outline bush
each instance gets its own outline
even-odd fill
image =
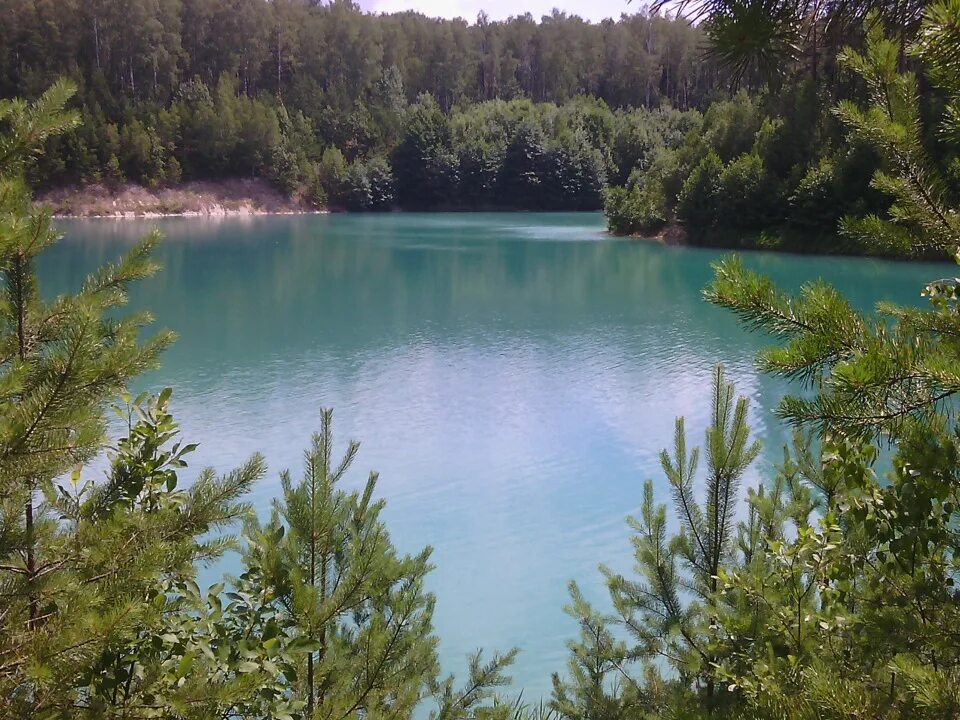
[[[353,211],[382,210],[389,209],[394,204],[395,194],[395,183],[389,163],[383,157],[376,157],[366,161],[356,161],[347,168],[343,184],[343,199],[348,209]]]
[[[399,204],[412,209],[429,209],[439,205],[451,203],[451,190],[457,187],[458,158],[453,152],[449,122],[431,95],[423,95],[408,111],[402,139],[392,156],[392,166],[398,180],[397,187]]]
[[[776,181],[766,173],[763,162],[759,156],[751,153],[742,155],[725,167],[720,175],[716,201],[716,223],[730,227],[757,229],[763,228],[773,220],[776,214],[775,209],[777,204]]]
[[[666,224],[668,216],[666,200],[660,182],[653,182],[635,186],[631,188],[613,187],[607,193],[604,210],[607,216],[609,230],[616,234],[651,234],[657,232]]]
[[[146,126],[136,119],[123,126],[119,133],[119,150],[118,157],[125,176],[152,188],[171,181],[167,173],[168,153],[155,128]]]
[[[723,165],[716,152],[711,151],[694,168],[684,182],[677,201],[677,214],[679,219],[693,226],[704,227],[713,225],[717,218],[717,202]]]
[[[389,162],[380,155],[367,161],[365,168],[370,189],[371,199],[370,210],[381,210],[390,209],[395,203],[395,180]]]
[[[804,228],[820,228],[833,229],[842,214],[836,190],[836,176],[834,163],[829,159],[825,158],[808,170],[789,198],[789,213],[788,218],[791,224]]]
[[[670,108],[651,111],[642,108],[628,111],[619,111],[616,117],[615,131],[609,148],[614,168],[611,179],[618,184],[626,181],[633,172],[650,170],[660,153],[679,147],[691,131],[699,129],[702,119],[700,113],[693,111],[681,112]]]
[[[330,147],[323,151],[316,173],[316,183],[323,192],[324,200],[336,205],[344,203],[346,188],[348,164],[343,154],[337,147]],[[319,194],[315,192],[313,197],[317,198]]]
[[[503,162],[503,150],[490,144],[479,142],[474,142],[459,148],[459,199],[461,204],[467,207],[485,207],[494,204],[496,197],[496,186]]]
[[[289,149],[286,143],[279,143],[272,148],[269,164],[269,177],[283,192],[289,195],[295,192],[298,188],[302,179],[298,159],[295,153]]]
[[[372,205],[373,201],[369,179],[364,164],[358,161],[350,165],[346,173],[343,196],[347,209],[352,211],[369,210]]]
[[[526,123],[518,129],[506,148],[504,160],[498,182],[498,194],[501,204],[508,207],[539,209],[544,206],[547,194],[544,181],[548,173],[548,154],[545,137],[540,127],[532,123]]]
[[[727,162],[751,150],[754,144],[756,134],[762,123],[762,118],[755,101],[744,92],[740,92],[733,99],[712,104],[704,115],[702,134],[708,146],[717,153],[722,161]]]
[[[554,210],[595,210],[603,207],[603,192],[606,177],[603,159],[600,153],[586,142],[586,138],[579,133],[575,135],[567,134],[549,149],[544,157],[541,174],[542,208]]]

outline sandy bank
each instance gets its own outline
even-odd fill
[[[263,179],[230,179],[214,181],[195,181],[172,187],[152,189],[130,183],[112,187],[97,184],[62,188],[45,192],[37,196],[36,202],[49,208],[58,217],[114,217],[219,216],[277,214],[298,214],[323,212],[299,198],[285,196]]]

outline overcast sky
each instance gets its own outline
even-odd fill
[[[634,13],[646,2],[642,0],[633,0],[629,3],[625,0],[360,0],[360,6],[367,10],[382,12],[391,12],[407,10],[415,10],[429,16],[449,18],[462,17],[473,23],[481,9],[485,10],[491,19],[498,20],[528,12],[538,19],[543,15],[550,14],[554,7],[571,14],[575,14],[592,21],[599,21],[607,17],[618,18],[622,12]]]

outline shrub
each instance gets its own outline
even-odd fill
[[[713,225],[717,217],[717,199],[723,166],[720,157],[711,150],[694,168],[684,182],[677,201],[677,213],[679,219],[693,226],[704,227]]]
[[[496,186],[503,162],[503,149],[492,144],[478,141],[461,147],[458,154],[459,172],[459,195],[460,203],[468,207],[482,207],[492,205],[496,198]]]
[[[349,165],[345,178],[343,196],[347,209],[354,211],[368,210],[372,207],[373,201],[369,179],[364,164],[359,161]]]
[[[722,161],[727,162],[752,149],[756,134],[761,127],[762,117],[755,101],[743,91],[731,99],[712,104],[704,115],[702,134],[708,146],[717,153]]]
[[[632,188],[612,187],[606,195],[605,210],[610,231],[619,234],[631,234],[635,233],[646,234],[658,232],[666,223],[668,215],[666,203],[661,183],[654,181],[649,183],[636,185]]]
[[[766,173],[763,162],[758,155],[750,153],[742,155],[727,165],[720,174],[716,202],[716,223],[732,227],[758,229],[764,227],[774,218],[777,201],[775,186],[775,180]]]
[[[389,209],[395,202],[395,183],[389,163],[383,158],[378,156],[366,161],[354,161],[346,171],[343,183],[342,196],[347,208],[356,211]]]
[[[389,163],[384,157],[376,156],[365,163],[366,173],[370,189],[371,202],[370,209],[377,210],[383,210],[391,208],[395,201],[395,180]]]
[[[546,198],[545,180],[549,174],[549,159],[544,134],[540,127],[532,123],[526,123],[519,128],[507,146],[498,182],[498,196],[502,204],[507,207],[534,208],[543,208]]]
[[[830,159],[824,158],[816,165],[809,168],[789,198],[789,221],[794,225],[805,228],[834,228],[842,213],[836,190],[836,176],[834,163]]]
[[[391,158],[393,170],[398,180],[398,199],[404,207],[415,209],[427,209],[451,202],[451,192],[458,184],[458,159],[453,151],[449,121],[431,96],[423,94],[408,112],[402,139]]]
[[[347,162],[342,152],[337,147],[330,147],[323,152],[316,171],[317,183],[323,192],[324,200],[336,205],[344,203],[347,177]],[[317,198],[319,194],[315,192],[313,197]]]
[[[297,156],[285,143],[279,143],[272,148],[269,163],[269,177],[283,192],[289,195],[296,191],[300,184],[301,174]]]

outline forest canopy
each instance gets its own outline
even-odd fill
[[[496,22],[481,14],[475,21],[433,19],[411,12],[383,15],[364,13],[352,2],[313,3],[302,0],[101,0],[93,3],[14,0],[0,31],[0,96],[36,97],[61,76],[77,84],[82,125],[52,142],[30,176],[35,186],[131,180],[151,187],[195,179],[243,176],[266,176],[287,192],[299,192],[321,205],[359,209],[402,207],[518,207],[544,209],[599,209],[607,179],[623,182],[662,129],[681,136],[690,121],[677,119],[675,111],[705,106],[721,85],[721,72],[704,56],[702,32],[687,22],[641,11],[597,24],[558,12],[537,20],[528,14]]]

